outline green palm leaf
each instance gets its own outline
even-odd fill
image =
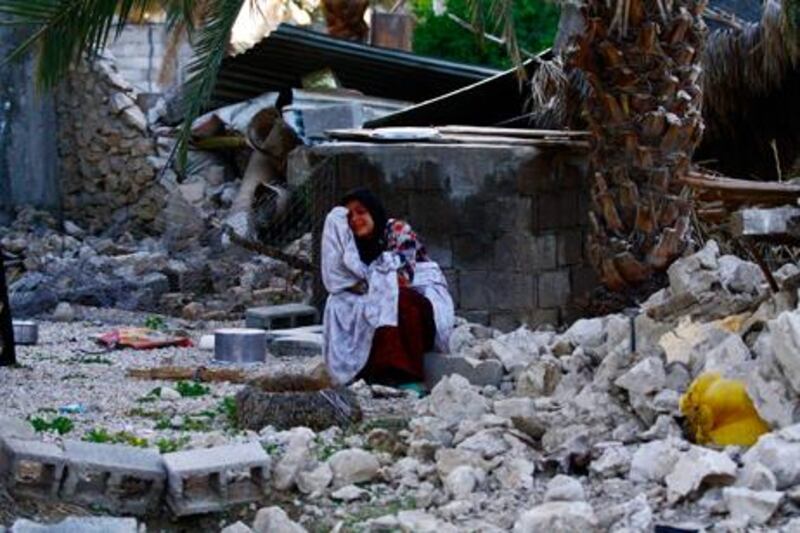
[[[0,24],[29,25],[32,29],[31,33],[1,64],[19,59],[32,50],[37,54],[37,85],[44,89],[53,87],[66,75],[72,65],[85,57],[93,58],[105,47],[112,30],[118,35],[133,16],[138,15],[153,4],[153,0],[0,0]],[[187,148],[192,121],[198,116],[213,89],[219,67],[227,52],[231,30],[245,0],[161,0],[160,4],[166,10],[168,27],[186,29],[195,39],[195,57],[189,67],[184,95],[187,111],[178,139],[180,167],[185,167]]]
[[[179,157],[178,161],[180,168],[185,168],[188,142],[191,134],[191,126],[193,121],[199,114],[212,93],[216,80],[217,73],[223,60],[228,53],[231,30],[243,5],[246,0],[216,0],[209,5],[197,34],[195,46],[195,57],[188,68],[188,78],[184,87],[184,97],[186,105],[186,115],[178,136]]]

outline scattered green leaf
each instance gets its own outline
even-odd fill
[[[144,327],[149,329],[161,331],[168,329],[164,318],[156,315],[151,315],[146,318],[144,322]]]
[[[68,418],[59,415],[51,420],[47,420],[41,417],[35,417],[28,419],[36,432],[56,432],[60,435],[63,435],[71,431],[74,427],[73,422]]]
[[[160,438],[156,441],[156,445],[159,449],[160,453],[169,453],[177,451],[183,448],[190,440],[188,436],[182,436],[177,438]]]
[[[194,382],[178,381],[175,387],[176,389],[182,397],[197,397],[205,395],[211,392],[209,388],[199,383]]]

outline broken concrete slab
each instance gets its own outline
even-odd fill
[[[180,516],[220,511],[232,505],[256,501],[262,497],[267,490],[267,482],[270,470],[270,458],[257,441],[244,444],[230,445],[170,453],[162,456],[167,471],[168,485],[167,502],[174,514]]]
[[[784,374],[796,393],[800,393],[800,312],[794,311],[787,311],[780,314],[778,318],[769,322],[769,329],[772,334],[773,350],[777,360],[782,369]]]
[[[67,461],[62,488],[60,494],[63,499],[83,505],[96,505],[115,513],[142,515],[158,509],[164,488],[166,475],[161,457],[157,451],[115,444],[109,444],[74,441],[64,441],[64,451]]]
[[[794,441],[784,436],[783,432],[799,426],[791,426],[779,432],[775,432],[764,435],[743,455],[742,459],[746,470],[757,463],[762,465],[771,471],[775,476],[777,483],[776,490],[785,490],[800,483],[800,441]]]
[[[635,365],[627,372],[615,381],[615,385],[636,394],[649,394],[663,389],[666,381],[666,376],[663,363],[660,357],[650,357],[641,361]]]
[[[665,477],[668,492],[667,496],[669,501],[674,503],[689,496],[700,488],[702,484],[729,485],[736,481],[737,466],[727,454],[698,446],[692,446],[689,451],[681,454],[671,473]]]
[[[723,497],[732,518],[745,520],[751,525],[761,525],[769,520],[780,505],[784,496],[783,492],[773,491],[757,491],[740,487],[728,487],[723,490]]]
[[[266,330],[293,328],[312,325],[318,323],[318,314],[317,309],[312,306],[304,304],[295,303],[289,304],[259,307],[246,310],[246,327],[251,328],[258,328]]]
[[[426,386],[430,389],[434,387],[446,376],[457,374],[467,379],[472,385],[481,386],[491,385],[496,387],[500,385],[504,373],[502,363],[496,360],[479,360],[461,356],[436,353],[429,353],[424,355],[424,373]]]

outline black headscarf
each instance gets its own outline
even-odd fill
[[[351,201],[356,200],[360,202],[367,210],[370,214],[374,223],[374,229],[371,236],[363,239],[356,237],[356,243],[362,262],[368,265],[378,257],[384,251],[386,246],[385,237],[385,230],[388,220],[385,209],[380,201],[369,189],[361,187],[350,191],[340,200],[340,205],[344,206]]]

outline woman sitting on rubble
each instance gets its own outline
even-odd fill
[[[454,308],[443,273],[437,264],[429,258],[423,245],[406,222],[388,218],[381,203],[369,190],[362,188],[349,192],[327,216],[323,232],[321,264],[323,282],[329,294],[324,315],[325,360],[329,376],[339,385],[361,378],[374,382],[396,384],[423,381],[423,354],[434,349],[443,353],[448,351],[449,336],[454,324]]]

